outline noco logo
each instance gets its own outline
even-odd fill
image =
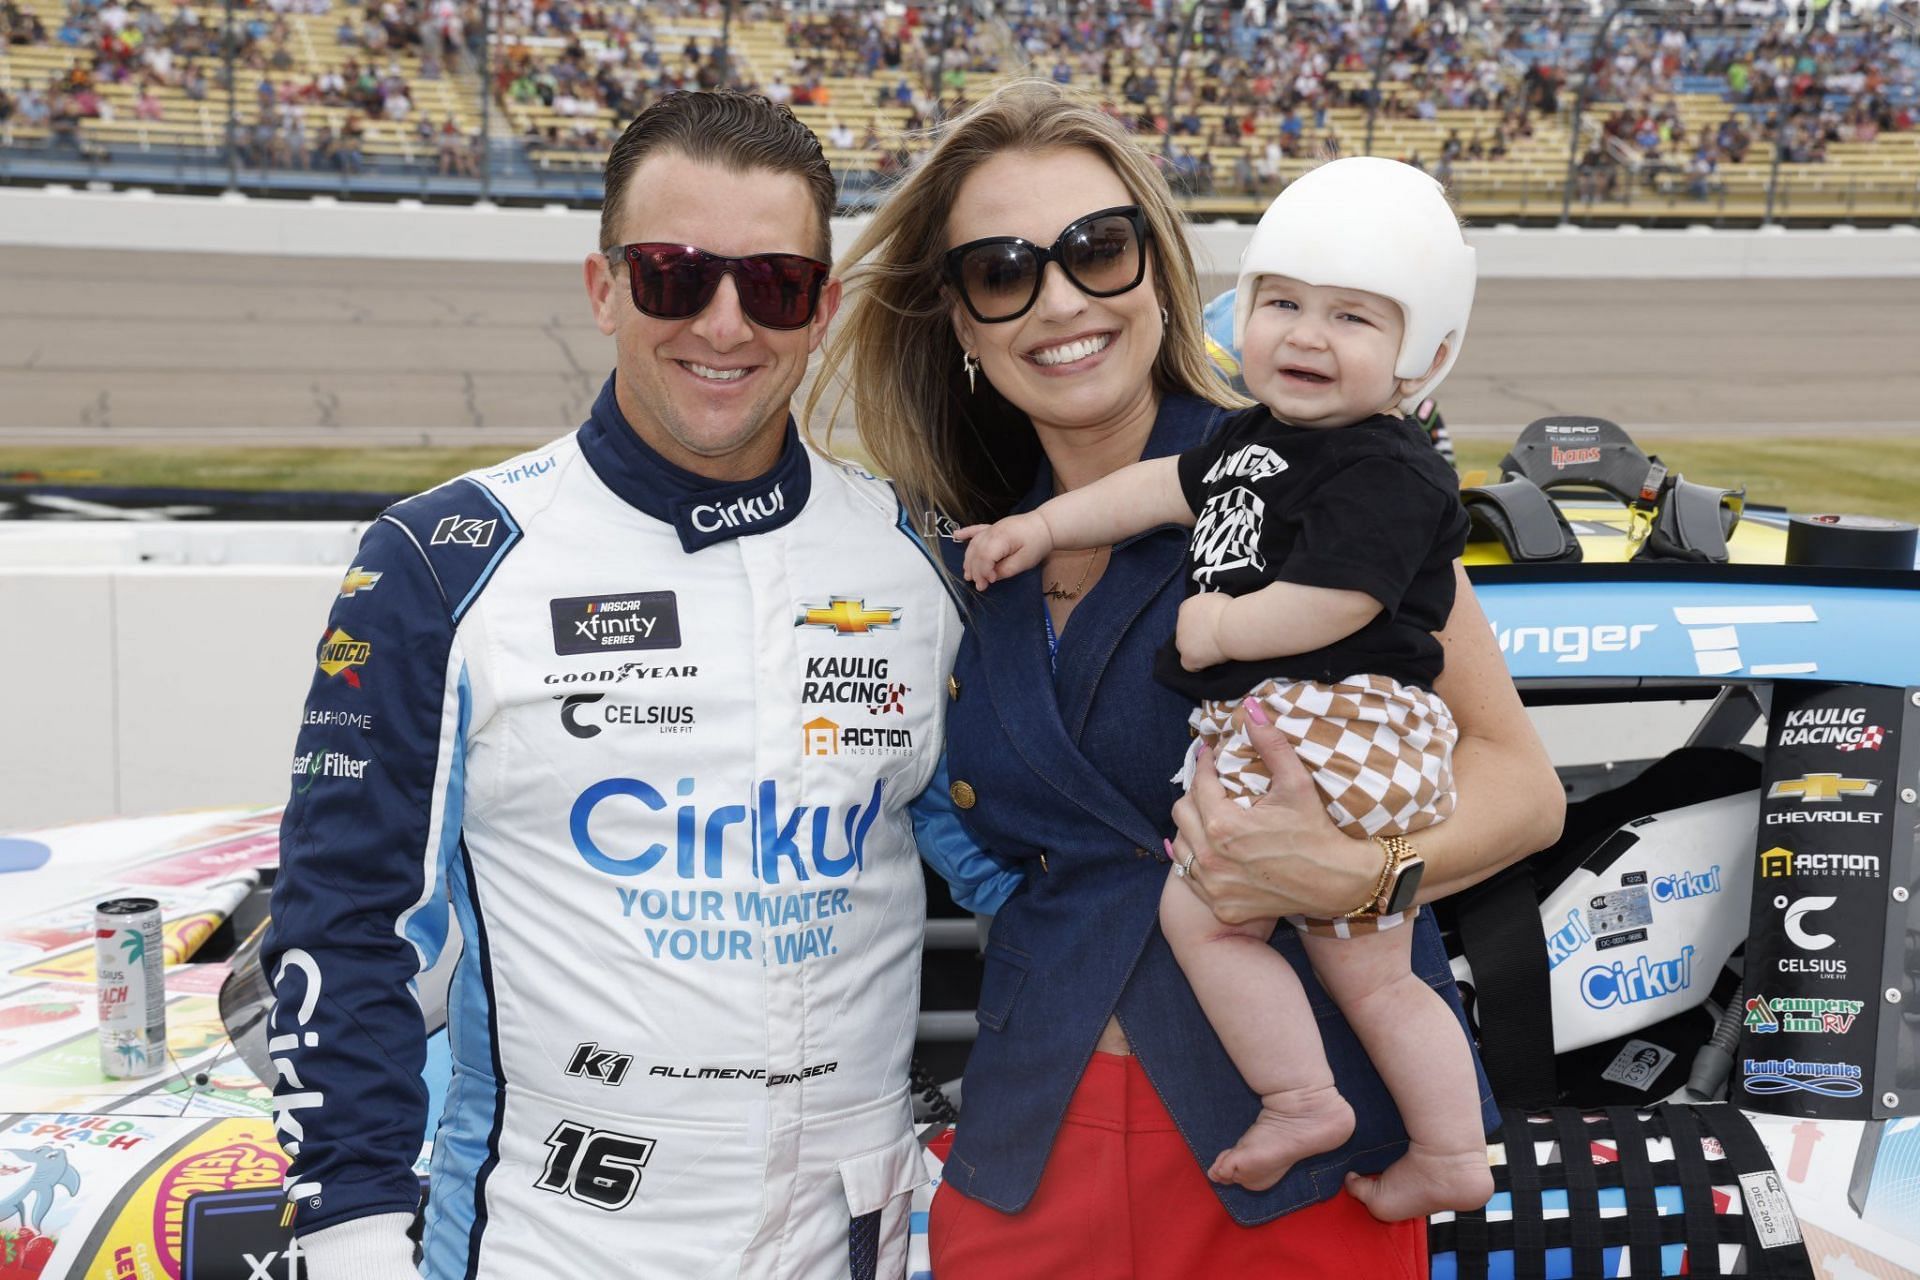
[[[876,629],[898,629],[904,610],[897,607],[866,607],[863,597],[832,596],[826,605],[801,605],[795,621],[795,627],[828,629],[839,635],[867,635]]]
[[[360,688],[361,682],[355,669],[364,666],[371,657],[371,643],[357,640],[343,629],[335,628],[323,638],[317,658],[318,669],[328,677],[341,677],[352,688]]]

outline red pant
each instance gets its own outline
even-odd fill
[[[934,1198],[929,1229],[933,1280],[1233,1280],[1243,1277],[1336,1277],[1340,1280],[1425,1280],[1427,1269],[1425,1221],[1381,1224],[1344,1191],[1331,1199],[1255,1228],[1241,1227],[1228,1215],[1135,1057],[1096,1053],[1073,1096],[1035,1195],[1022,1212],[1011,1216],[971,1200],[944,1183]]]

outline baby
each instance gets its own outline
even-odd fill
[[[1410,970],[1413,899],[1423,865],[1406,837],[1452,813],[1454,720],[1432,687],[1443,666],[1436,632],[1449,616],[1467,525],[1453,473],[1404,413],[1434,391],[1457,357],[1475,291],[1475,258],[1438,183],[1398,161],[1354,157],[1326,164],[1294,182],[1268,209],[1241,260],[1235,326],[1246,383],[1261,405],[1231,418],[1215,441],[1178,456],[1140,462],[998,523],[966,529],[965,575],[978,589],[1039,564],[1053,549],[1105,546],[1163,523],[1190,524],[1189,591],[1156,677],[1196,699],[1196,742],[1179,779],[1190,786],[1198,751],[1211,750],[1223,787],[1249,805],[1270,785],[1245,723],[1275,723],[1298,751],[1343,832],[1376,840],[1384,862],[1369,898],[1340,919],[1289,917],[1322,984],[1341,1009],[1391,1092],[1411,1139],[1408,1152],[1375,1179],[1350,1174],[1347,1187],[1378,1218],[1391,1221],[1483,1206],[1493,1190],[1471,1050],[1446,1002]],[[1265,1190],[1301,1158],[1339,1146],[1353,1132],[1353,1110],[1338,1092],[1299,978],[1269,942],[1275,920],[1226,927],[1184,883],[1191,861],[1174,867],[1162,894],[1160,924],[1211,1023],[1263,1107],[1252,1127],[1209,1168],[1213,1180]]]

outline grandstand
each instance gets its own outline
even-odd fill
[[[624,121],[661,93],[728,82],[784,99],[821,137],[849,208],[870,204],[950,114],[1009,73],[1048,75],[1095,95],[1159,157],[1197,216],[1252,218],[1281,184],[1330,155],[1370,152],[1420,163],[1447,183],[1470,219],[1621,222],[1920,221],[1920,3],[1775,12],[1772,0],[1624,4],[1602,16],[1586,3],[1441,5],[1426,15],[1298,3],[1263,20],[1238,7],[1197,4],[1188,15],[1116,6],[1057,16],[979,1],[924,9],[837,4],[796,11],[695,2],[607,6],[419,0],[364,11],[319,0],[236,4],[226,39],[227,10],[187,5],[168,15],[137,0],[0,0],[0,181],[98,180],[120,185],[597,203],[599,164]],[[1777,158],[1772,133],[1785,101],[1788,126]]]

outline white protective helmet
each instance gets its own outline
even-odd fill
[[[1425,173],[1399,161],[1373,157],[1352,157],[1327,162],[1289,184],[1265,212],[1241,258],[1234,323],[1235,347],[1244,354],[1245,333],[1260,276],[1284,275],[1311,285],[1359,289],[1385,296],[1401,305],[1405,332],[1393,373],[1400,379],[1418,378],[1426,372],[1443,340],[1449,354],[1434,376],[1412,389],[1399,403],[1409,413],[1444,380],[1460,353],[1471,309],[1477,274],[1475,251],[1466,244],[1456,216],[1439,183]]]

